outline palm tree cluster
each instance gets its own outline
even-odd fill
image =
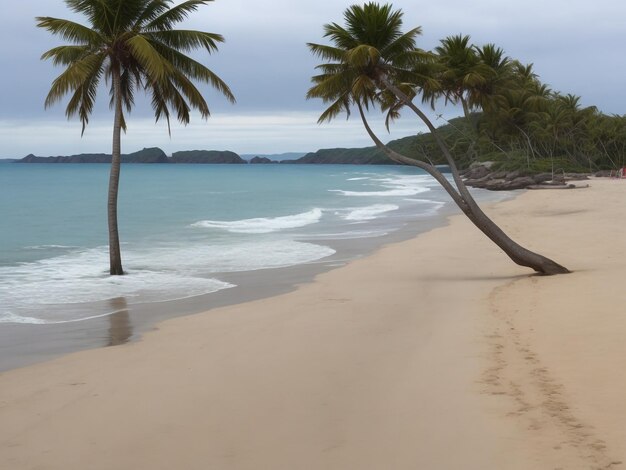
[[[461,106],[466,121],[453,140],[459,159],[465,164],[479,158],[500,160],[505,168],[525,168],[532,171],[542,171],[555,166],[574,171],[590,171],[623,166],[626,147],[626,116],[606,116],[595,107],[581,107],[581,97],[558,92],[541,82],[532,65],[526,65],[505,55],[502,49],[493,44],[479,46],[472,44],[468,35],[456,35],[443,38],[433,52],[432,76],[435,85],[423,91],[422,98],[434,106],[437,100]]]
[[[344,25],[333,23],[324,25],[324,36],[331,44],[308,43],[311,52],[325,62],[317,66],[318,74],[312,77],[312,86],[307,93],[307,98],[319,98],[328,105],[318,122],[330,121],[343,112],[350,115],[352,108],[357,108],[366,131],[379,148],[390,158],[399,163],[418,166],[437,180],[467,217],[517,264],[529,267],[542,274],[567,273],[567,269],[550,259],[526,249],[507,236],[481,209],[465,186],[457,168],[456,158],[429,118],[415,101],[418,97],[432,105],[442,97],[447,102],[460,103],[469,118],[472,108],[493,109],[499,107],[498,92],[507,86],[509,79],[509,59],[505,58],[501,50],[492,45],[478,49],[469,44],[469,38],[462,36],[446,38],[433,53],[417,48],[416,40],[422,31],[418,26],[403,33],[403,12],[387,5],[370,2],[363,5],[353,5],[344,12]],[[401,155],[384,145],[372,130],[366,118],[366,110],[377,108],[387,113],[387,123],[398,118],[402,109],[407,107],[426,125],[452,173],[452,183],[430,162]]]
[[[206,82],[234,103],[234,96],[228,87],[213,71],[185,54],[195,49],[203,47],[209,54],[216,51],[223,39],[222,35],[200,31],[173,29],[187,16],[212,0],[189,0],[173,6],[173,0],[64,0],[69,9],[86,17],[87,25],[64,19],[38,16],[36,25],[72,44],[55,47],[44,53],[41,59],[51,59],[55,65],[65,66],[65,70],[55,79],[45,102],[47,108],[69,93],[71,96],[66,108],[67,118],[77,116],[81,119],[84,131],[92,112],[101,81],[109,84],[110,106],[114,111],[112,159],[108,198],[110,269],[112,275],[123,275],[118,229],[117,210],[121,152],[121,130],[126,130],[125,110],[129,114],[134,105],[136,92],[142,90],[149,95],[156,120],[164,117],[169,127],[171,112],[184,124],[190,123],[190,109],[197,109],[203,118],[207,118],[210,113],[207,103],[192,81]]]
[[[478,109],[483,111],[478,117],[481,131],[480,135],[487,144],[491,141],[506,149],[512,154],[523,155],[526,166],[536,170],[545,169],[547,163],[558,161],[559,165],[572,170],[586,171],[624,166],[624,151],[626,147],[626,116],[611,116],[601,113],[595,106],[581,107],[581,97],[570,94],[563,94],[550,88],[540,81],[530,65],[524,66],[516,61],[511,61],[507,71],[507,79],[494,91],[493,106]]]

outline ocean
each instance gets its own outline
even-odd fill
[[[359,240],[369,239],[369,246],[382,244],[403,227],[435,218],[450,200],[433,179],[418,169],[399,166],[297,165],[122,165],[119,199],[119,221],[123,263],[127,276],[108,276],[106,205],[109,165],[94,164],[6,164],[0,166],[0,324],[50,325],[77,322],[116,313],[114,299],[124,299],[124,307],[160,303],[201,296],[229,289],[236,295],[240,282],[234,274],[320,263],[335,266],[360,255],[359,250],[342,253],[335,247],[357,245]]]

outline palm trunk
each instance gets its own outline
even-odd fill
[[[117,204],[119,183],[121,156],[121,138],[122,116],[122,103],[119,66],[113,65],[112,80],[114,92],[115,112],[113,131],[112,158],[109,183],[108,198],[108,220],[109,238],[110,272],[111,275],[123,275],[118,229],[117,210]]]
[[[516,264],[528,267],[539,273],[548,275],[568,273],[569,270],[550,259],[529,250],[518,244],[509,237],[483,212],[473,198],[462,180],[453,158],[445,144],[441,139],[432,123],[424,113],[400,90],[391,83],[386,77],[382,76],[380,80],[383,85],[418,115],[428,127],[443,153],[451,170],[456,190],[436,168],[414,160],[410,164],[420,167],[436,178],[462,211],[472,222],[479,229],[511,258]],[[359,109],[362,119],[367,131],[378,147],[382,150],[391,158],[397,160],[398,156],[403,157],[402,163],[406,164],[408,159],[390,150],[373,134],[366,121],[362,108],[359,103]],[[442,183],[442,178],[447,184]]]

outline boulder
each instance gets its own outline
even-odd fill
[[[533,176],[533,179],[536,184],[540,184],[552,180],[552,174],[550,173],[541,173]]]

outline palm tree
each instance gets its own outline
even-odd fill
[[[476,96],[476,92],[487,85],[488,79],[493,72],[491,68],[481,60],[476,48],[470,42],[470,36],[460,35],[449,36],[440,41],[440,45],[435,48],[438,60],[442,67],[439,77],[442,87],[442,94],[447,102],[461,103],[465,117],[469,120],[471,110],[480,104]]]
[[[426,88],[434,89],[433,78],[425,75],[430,55],[416,48],[415,38],[421,33],[420,28],[414,28],[405,33],[402,32],[402,10],[393,11],[391,6],[370,2],[362,6],[354,4],[344,12],[345,27],[332,23],[324,26],[325,35],[334,45],[307,44],[314,55],[332,62],[321,64],[316,68],[322,72],[312,78],[313,85],[308,92],[307,98],[320,98],[329,105],[319,118],[319,122],[330,120],[342,112],[350,112],[351,105],[356,105],[366,130],[377,146],[396,162],[413,165],[423,169],[439,182],[467,217],[517,264],[529,267],[540,273],[547,274],[567,273],[567,269],[551,260],[524,248],[512,240],[492,221],[482,211],[466,188],[458,171],[453,157],[432,123],[419,107],[413,103],[413,98]],[[425,123],[439,146],[451,169],[454,186],[431,164],[403,156],[385,146],[372,131],[366,120],[364,109],[378,105],[396,112],[399,105],[408,107]],[[390,94],[398,104],[390,104]]]
[[[486,75],[485,82],[472,90],[472,97],[471,101],[472,105],[479,107],[484,111],[496,106],[501,98],[500,92],[511,86],[514,75],[514,62],[507,56],[502,48],[490,43],[486,44],[481,47],[475,47],[480,62],[486,66],[489,71]]]
[[[110,87],[110,105],[114,112],[112,158],[108,195],[108,210],[110,275],[123,275],[119,241],[117,217],[117,200],[120,174],[121,130],[127,131],[124,110],[131,112],[136,91],[142,88],[149,95],[156,119],[165,118],[169,129],[171,111],[175,112],[178,120],[184,124],[189,123],[191,107],[197,109],[205,120],[210,114],[206,101],[191,80],[208,83],[234,104],[235,99],[229,87],[208,68],[184,54],[198,48],[203,48],[210,53],[217,51],[217,44],[223,42],[222,35],[199,31],[173,29],[176,25],[201,6],[213,0],[189,0],[172,7],[172,0],[64,0],[69,9],[86,17],[89,27],[69,20],[47,17],[36,17],[37,25],[71,43],[50,49],[41,56],[67,68],[54,81],[45,102],[47,108],[67,95],[72,94],[65,111],[68,118],[78,115],[84,132],[94,105],[99,85],[103,78]]]

